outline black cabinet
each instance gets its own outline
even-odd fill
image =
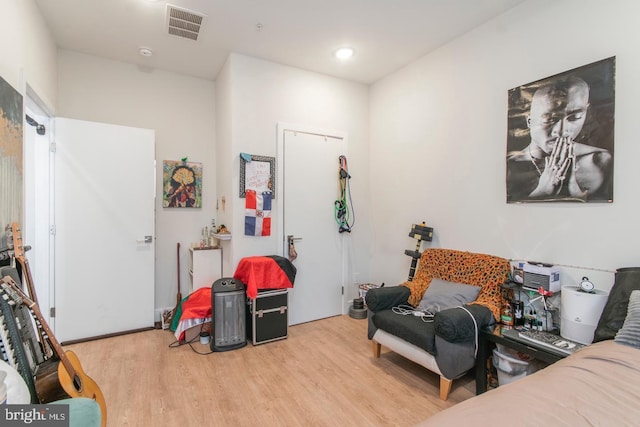
[[[248,299],[247,320],[247,338],[255,345],[286,338],[288,334],[288,291],[280,289],[278,290],[258,290],[258,295],[254,300]]]

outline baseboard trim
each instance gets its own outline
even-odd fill
[[[85,342],[97,340],[107,338],[124,335],[140,332],[146,331],[154,329],[154,327],[145,327],[147,328],[142,328],[131,330],[102,335],[90,337],[74,340],[70,340],[62,342],[61,345],[68,345]]]

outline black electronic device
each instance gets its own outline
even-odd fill
[[[545,331],[539,331],[524,329],[509,329],[502,332],[503,335],[514,340],[536,347],[542,348],[550,352],[563,356],[567,356],[586,346],[584,345],[564,338],[558,335]]]
[[[408,277],[408,281],[412,281],[415,274],[416,269],[418,261],[421,256],[420,248],[422,241],[432,241],[433,235],[433,228],[427,227],[424,221],[420,224],[413,224],[410,231],[409,236],[417,240],[415,250],[405,250],[404,253],[412,258],[412,260]]]
[[[222,278],[215,281],[212,286],[211,298],[212,300],[212,338],[210,342],[210,347],[212,351],[220,352],[244,347],[247,343],[245,330],[246,326],[245,319],[245,287],[244,283],[237,279],[231,278]]]
[[[418,240],[432,241],[433,235],[433,228],[426,226],[424,221],[422,224],[413,224],[410,232],[408,236]]]

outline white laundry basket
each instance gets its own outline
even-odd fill
[[[510,354],[501,351],[497,348],[493,350],[493,363],[497,370],[499,385],[504,385],[526,376],[538,370],[538,366],[533,359],[527,356],[521,360],[520,355],[525,356],[514,352]]]

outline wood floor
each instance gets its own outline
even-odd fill
[[[188,345],[170,348],[176,337],[169,331],[154,330],[66,346],[77,354],[86,373],[95,380],[103,392],[107,403],[109,427],[142,426],[333,426],[411,426],[444,409],[469,398],[474,394],[475,382],[471,374],[455,381],[448,402],[438,399],[439,376],[383,348],[380,359],[373,359],[371,343],[366,338],[366,321],[345,316],[331,318],[290,327],[287,339],[225,352],[198,354]],[[209,353],[209,347],[195,343],[192,348],[203,353]]]

